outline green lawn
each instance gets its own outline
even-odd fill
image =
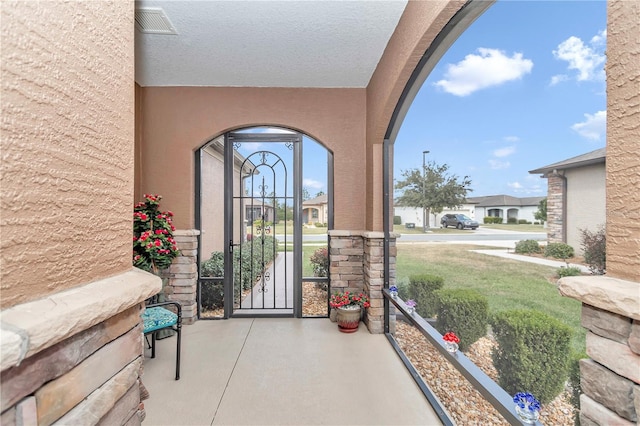
[[[548,280],[554,276],[555,268],[536,264],[489,256],[471,252],[468,250],[482,247],[465,245],[427,244],[398,244],[397,269],[398,286],[408,284],[409,275],[421,273],[430,273],[444,277],[445,288],[473,288],[488,298],[490,312],[497,312],[512,309],[529,309],[542,311],[558,319],[573,329],[572,347],[576,351],[585,352],[585,331],[580,324],[581,303],[576,300],[560,296],[554,284]]]
[[[285,223],[281,222],[275,225],[275,234],[282,235],[286,232],[289,236],[293,234],[293,221],[289,221]],[[303,234],[327,234],[327,227],[305,227],[303,226],[302,230]]]
[[[541,225],[525,224],[480,224],[481,229],[482,228],[496,229],[503,230],[507,230],[521,232],[545,232],[548,230]]]

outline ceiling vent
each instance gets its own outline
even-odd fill
[[[162,9],[158,8],[143,8],[135,10],[135,20],[136,26],[140,32],[152,34],[178,34],[177,32]]]

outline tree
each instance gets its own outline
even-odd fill
[[[539,202],[538,209],[534,214],[534,218],[539,221],[546,222],[547,220],[547,198],[545,198]]]
[[[311,198],[310,195],[309,190],[305,187],[303,187],[302,190],[302,197],[303,201],[309,200]]]
[[[316,193],[315,197],[318,197],[326,194],[325,193],[324,191],[320,191]]]
[[[466,196],[470,190],[471,181],[468,175],[461,179],[456,175],[448,175],[448,164],[438,165],[434,162],[429,162],[425,165],[422,174],[418,168],[402,171],[403,180],[398,181],[394,187],[403,192],[395,201],[397,205],[425,209],[427,218],[431,212],[441,213],[444,208],[455,208],[461,206],[466,200]]]

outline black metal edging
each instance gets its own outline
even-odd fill
[[[392,298],[388,289],[384,289],[383,293],[386,299],[397,307],[402,312],[403,316],[415,326],[429,341],[471,384],[511,425],[524,425],[515,411],[515,405],[511,396],[459,350],[454,354],[447,351],[441,334],[424,319],[418,315],[412,315],[408,313],[404,301],[398,298]]]
[[[385,335],[411,375],[418,386],[440,419],[443,425],[448,426],[453,426],[455,424],[444,407],[441,402],[421,377],[405,354],[399,346],[393,335],[387,332]]]

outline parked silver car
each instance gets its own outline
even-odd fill
[[[473,230],[477,229],[479,227],[479,223],[476,221],[463,214],[445,214],[441,219],[441,225],[444,229],[450,226],[453,226],[459,229],[469,228]]]

